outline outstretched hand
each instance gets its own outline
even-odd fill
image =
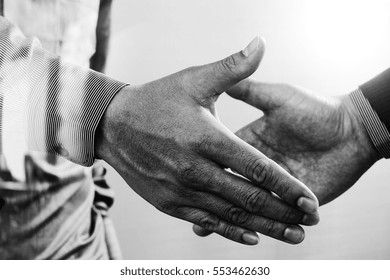
[[[367,169],[373,165],[379,158],[377,153],[351,101],[349,96],[328,98],[314,94],[304,89],[283,84],[266,84],[250,80],[246,80],[228,90],[228,94],[249,104],[263,111],[264,116],[240,130],[235,134],[259,150],[282,166],[292,175],[307,185],[316,195],[321,205],[329,202],[336,198],[353,185]]]
[[[328,98],[314,94],[304,89],[284,84],[267,84],[248,79],[232,87],[227,92],[230,96],[243,101],[255,107],[265,113],[262,117],[239,130],[236,135],[275,161],[292,175],[309,187],[317,197],[321,205],[329,202],[338,197],[354,184],[366,170],[370,167],[380,158],[372,143],[349,96]],[[194,232],[201,236],[207,236],[211,232],[194,225]]]
[[[258,243],[257,231],[288,243],[300,243],[304,237],[304,231],[298,224],[314,225],[318,222],[318,201],[312,192],[303,184],[259,151],[240,139],[224,127],[216,118],[215,102],[220,94],[250,75],[257,69],[263,54],[264,48],[262,40],[257,38],[244,50],[215,63],[202,66],[189,68],[159,80],[139,86],[128,86],[115,96],[104,115],[97,132],[96,154],[113,166],[135,191],[158,209],[172,216],[186,220],[237,242],[252,245]],[[228,172],[224,168],[230,168],[246,178]]]

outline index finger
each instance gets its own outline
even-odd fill
[[[309,214],[315,213],[319,209],[319,204],[317,199],[313,192],[305,185],[291,175],[279,165],[256,149],[240,139],[235,135],[226,129],[220,135],[220,139],[211,141],[207,144],[202,152],[206,154],[215,161],[235,171],[248,179],[253,183],[258,186],[269,190],[276,194],[290,205],[298,207],[303,211]]]

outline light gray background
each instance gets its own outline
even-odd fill
[[[187,67],[215,61],[241,49],[256,35],[264,36],[268,45],[261,67],[253,76],[261,81],[291,83],[305,87],[324,95],[346,94],[360,84],[390,66],[390,1],[343,1],[233,0],[115,0],[113,7],[113,30],[108,69],[109,75],[133,84],[148,82]],[[382,160],[369,170],[351,190],[335,201],[321,208],[321,223],[317,226],[306,229],[306,238],[302,244],[293,246],[262,236],[259,246],[249,247],[230,242],[216,235],[206,238],[199,238],[193,234],[189,223],[168,216],[159,212],[134,193],[113,170],[109,169],[108,180],[116,191],[117,197],[116,203],[111,212],[115,223],[125,258],[130,259],[390,259],[390,184],[390,162]],[[261,116],[261,112],[223,95],[218,102],[218,112],[223,123],[234,131]]]

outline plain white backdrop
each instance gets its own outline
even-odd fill
[[[256,35],[264,36],[267,43],[265,57],[254,77],[262,81],[290,83],[308,88],[317,93],[331,96],[345,94],[390,66],[390,1],[372,0],[368,1],[336,0],[319,1],[299,0],[294,1],[280,0],[115,0],[113,6],[113,23],[111,45],[107,71],[109,75],[132,84],[144,83],[164,76],[190,66],[213,62],[240,50]],[[117,200],[111,212],[114,220],[125,259],[390,259],[390,161],[381,160],[374,166],[346,193],[335,201],[320,208],[321,223],[314,227],[306,227],[306,239],[299,245],[289,245],[262,235],[259,246],[251,247],[236,244],[216,235],[200,239],[192,233],[191,224],[160,213],[132,191],[111,168],[108,174],[109,183],[115,188]],[[224,95],[218,100],[218,111],[221,121],[229,128],[234,131],[261,116],[261,112]]]

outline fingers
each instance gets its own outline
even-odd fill
[[[170,199],[170,204],[165,203],[165,208],[161,210],[169,214],[196,224],[206,229],[217,233],[231,240],[246,244],[256,244],[254,237],[256,232],[259,232],[282,241],[296,244],[302,241],[304,237],[303,230],[296,224],[305,222],[304,217],[307,216],[299,210],[290,206],[267,190],[254,186],[248,181],[224,170],[215,164],[196,161],[189,165],[179,166],[178,172],[180,180],[178,183],[189,186],[183,189],[170,188],[169,192],[164,195]],[[308,220],[308,224],[314,224],[318,218],[314,216],[313,220]],[[294,235],[290,236],[291,231]]]
[[[297,244],[303,241],[304,237],[304,232],[301,227],[295,226],[291,226],[285,230],[283,235],[286,240],[283,241],[294,244]],[[197,235],[201,237],[205,237],[210,235],[215,232],[204,228],[198,225],[194,224],[193,227],[193,232]],[[253,235],[251,234],[251,236],[255,236]]]
[[[249,79],[245,79],[227,90],[226,93],[232,97],[243,101],[263,111],[275,109],[282,105],[290,98],[293,93],[292,87],[288,85],[282,84],[273,84],[257,82],[257,81]]]
[[[179,218],[181,218],[200,226],[200,227],[216,233],[230,240],[240,243],[248,245],[255,245],[259,243],[259,239],[256,233],[238,226],[229,223],[221,219],[217,216],[206,211],[189,207],[181,208]]]
[[[255,232],[228,222],[215,215],[204,210],[188,207],[186,207],[180,210],[180,214],[184,217],[179,217],[194,223],[193,231],[197,231],[204,236],[214,232],[230,240],[249,245],[255,245],[259,242],[259,238]],[[305,236],[304,231],[300,226],[294,225],[289,225],[266,219],[261,217],[253,223],[253,227],[259,228],[260,232],[273,238],[292,244],[297,244],[302,242]]]
[[[318,209],[318,200],[309,188],[299,181],[270,159],[253,147],[243,141],[233,134],[227,132],[221,135],[221,139],[212,141],[208,141],[208,144],[203,146],[202,152],[222,165],[230,168],[248,179],[254,184],[258,186],[258,193],[254,192],[249,192],[254,198],[258,197],[262,187],[276,194],[285,201],[292,206],[298,207],[303,211],[309,214],[316,213]],[[261,203],[256,201],[252,198],[253,203]]]
[[[221,199],[239,208],[244,210],[247,214],[265,217],[282,222],[292,224],[299,224],[312,225],[317,224],[319,220],[318,213],[311,214],[307,214],[295,207],[288,204],[264,188],[260,188],[247,180],[230,172],[226,171],[216,164],[211,162],[205,162],[201,163],[197,163],[187,167],[180,167],[180,173],[181,183],[189,186],[197,192],[188,196],[203,205],[209,201],[209,197],[199,197],[197,193],[207,193],[210,197],[214,197],[212,202],[203,208],[213,213],[217,213],[213,209],[217,207],[213,202]],[[224,218],[235,224],[241,222],[234,219],[238,216],[233,213],[230,218]],[[226,208],[227,213],[231,213],[231,209]],[[244,225],[248,228],[250,225]]]
[[[304,233],[302,229],[298,233],[296,229],[301,227],[294,225],[289,224],[291,223],[280,222],[276,220],[267,218],[261,215],[257,215],[250,213],[243,209],[224,200],[217,196],[208,194],[201,195],[200,203],[197,203],[196,207],[202,207],[203,210],[211,212],[225,221],[236,226],[244,228],[254,232],[258,232],[271,237],[285,242],[300,243],[304,237]],[[295,239],[285,235],[285,231],[296,231]]]
[[[244,50],[234,54],[220,61],[205,65],[187,69],[188,75],[184,75],[185,79],[182,84],[192,87],[190,88],[195,90],[195,94],[200,97],[200,101],[205,101],[201,99],[217,96],[228,89],[233,85],[251,75],[258,67],[264,53],[265,44],[262,38],[256,36]]]

